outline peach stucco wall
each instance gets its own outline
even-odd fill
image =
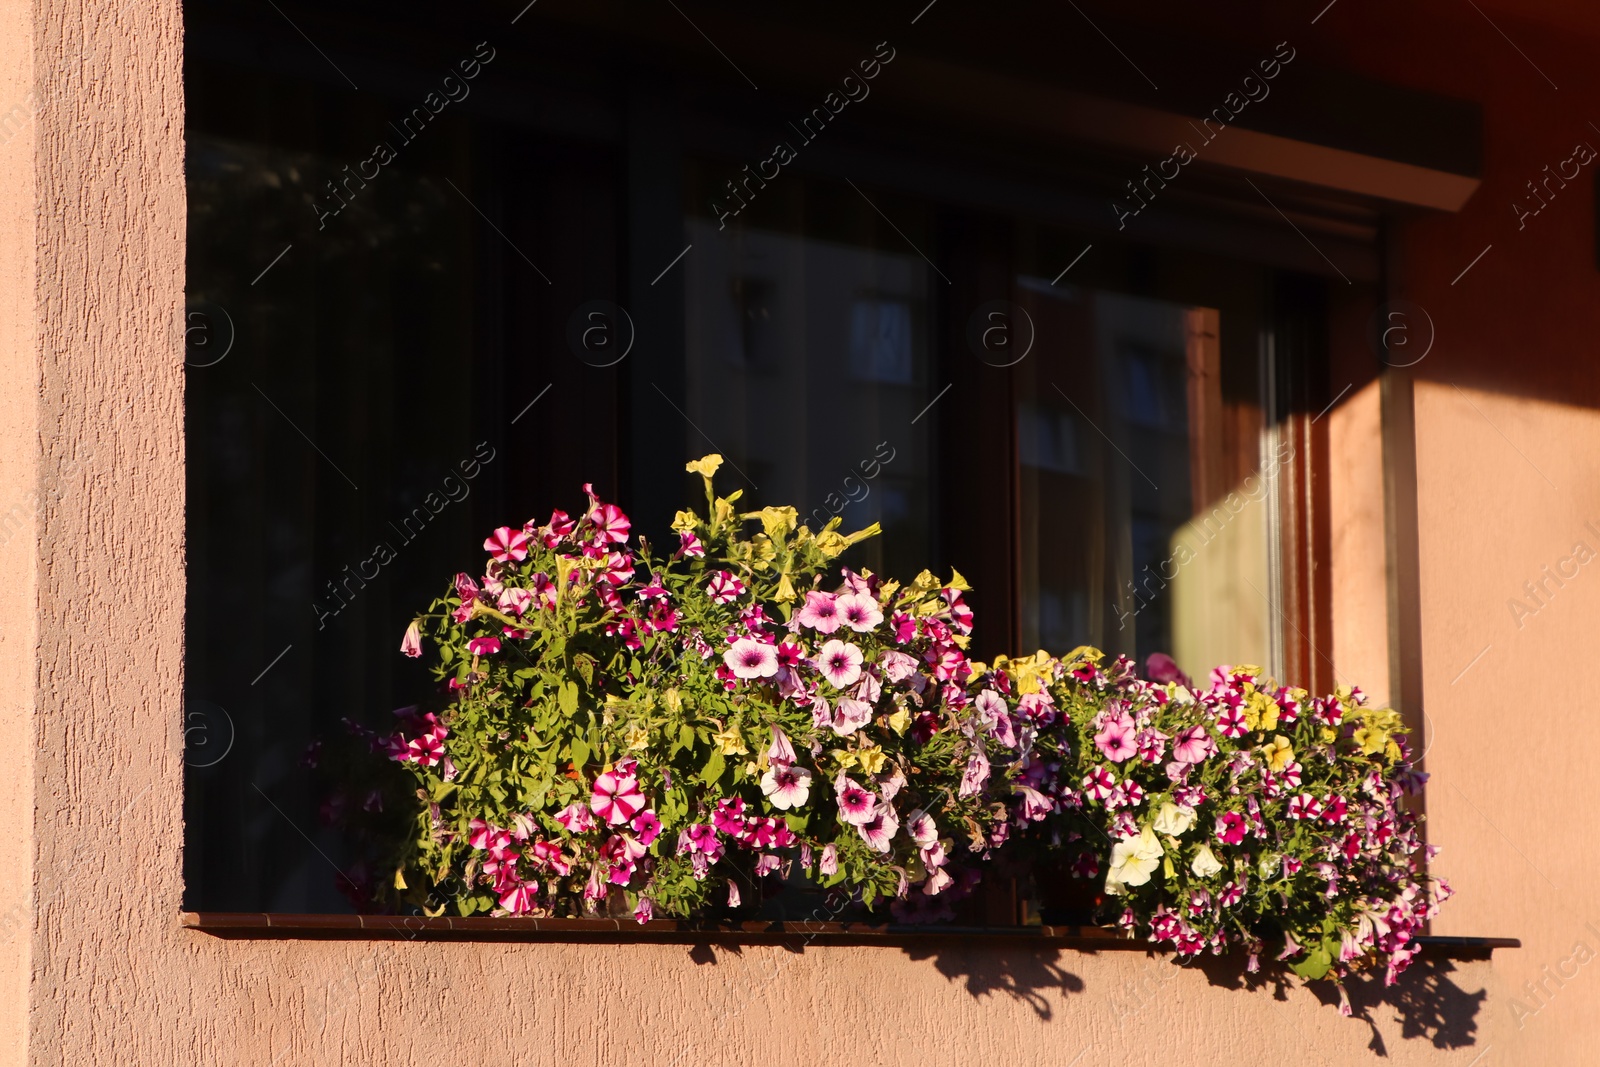
[[[1438,725],[1429,808],[1463,894],[1446,913],[1442,932],[1525,936],[1524,953],[1418,971],[1390,1003],[1368,1003],[1371,1024],[1344,1019],[1307,989],[1240,991],[1232,969],[1178,970],[1141,954],[1040,951],[992,944],[943,949],[533,945],[221,940],[179,927],[182,831],[183,472],[181,319],[184,243],[180,13],[176,4],[10,0],[0,5],[0,109],[35,92],[39,110],[0,149],[0,515],[19,505],[26,514],[0,549],[0,721],[10,742],[0,839],[0,1059],[19,1064],[761,1063],[1354,1064],[1385,1050],[1393,1063],[1581,1063],[1600,1003],[1600,979],[1584,969],[1532,1020],[1511,1016],[1511,987],[1564,960],[1594,914],[1596,861],[1574,843],[1593,835],[1583,770],[1596,732],[1582,686],[1552,672],[1587,662],[1600,612],[1600,577],[1585,576],[1518,632],[1497,606],[1600,512],[1594,412],[1425,384],[1417,391],[1424,553],[1425,684]],[[1370,526],[1344,536],[1346,599],[1373,617],[1373,576]],[[1479,423],[1467,397],[1561,489],[1527,477],[1523,459]],[[1359,442],[1377,417],[1354,408],[1338,432]],[[1461,687],[1449,683],[1482,642],[1495,644]],[[1382,656],[1368,632],[1350,639],[1362,663]],[[1495,306],[1482,295],[1466,320]]]

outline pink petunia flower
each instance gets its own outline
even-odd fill
[[[803,806],[808,800],[812,776],[810,771],[802,767],[796,767],[782,761],[772,762],[760,781],[763,792],[778,810],[787,810]]]
[[[842,772],[835,782],[836,797],[841,820],[849,824],[859,826],[871,820],[877,805],[876,798],[869,792]]]
[[[860,700],[846,697],[838,701],[831,719],[828,723],[835,733],[841,736],[848,736],[872,721],[872,705]]]
[[[858,832],[864,841],[874,850],[881,853],[891,852],[892,841],[899,829],[899,820],[892,808],[887,804],[880,804],[875,806],[870,818],[864,822],[856,824]]]
[[[443,756],[443,747],[439,739],[430,734],[409,741],[407,748],[408,752],[407,759],[424,768],[428,768],[437,765]]]
[[[1113,762],[1121,762],[1133,756],[1137,751],[1132,720],[1125,716],[1107,720],[1094,737],[1095,745],[1107,759]]]
[[[767,751],[768,760],[774,762],[782,762],[792,764],[796,759],[796,752],[788,736],[775,724],[770,727],[772,740]]]
[[[500,639],[492,637],[480,637],[472,639],[468,642],[468,650],[473,656],[490,655],[500,652]]]
[[[836,631],[842,623],[838,605],[838,599],[834,594],[813,590],[805,593],[805,602],[796,616],[801,626],[813,629],[820,633],[830,634]]]
[[[623,775],[614,770],[601,773],[596,779],[589,805],[595,815],[612,825],[620,825],[628,822],[645,807],[645,798],[639,790],[637,779],[631,775]]]
[[[823,848],[818,864],[818,873],[823,876],[831,876],[837,873],[838,868],[837,855],[837,847],[831,843]]]
[[[990,772],[990,763],[981,745],[974,747],[965,767],[958,791],[960,797],[974,796],[980,794],[987,783]]]
[[[1172,752],[1176,761],[1183,764],[1198,764],[1216,752],[1216,745],[1204,726],[1196,724],[1178,733],[1173,741]]]
[[[742,899],[738,885],[734,880],[730,879],[726,882],[727,888],[727,906],[730,908],[737,908],[741,905]]]
[[[723,661],[737,678],[747,679],[770,678],[778,672],[778,661],[775,646],[750,638],[740,638],[724,653]]]
[[[1241,843],[1246,835],[1246,823],[1243,816],[1234,812],[1227,812],[1216,818],[1215,827],[1216,836],[1225,844],[1233,845]]]
[[[536,906],[536,892],[539,884],[535,881],[529,880],[515,883],[509,887],[499,899],[500,906],[515,916],[532,912]]]
[[[630,825],[637,835],[639,844],[647,847],[653,843],[661,833],[662,823],[654,811],[646,809],[633,818]]]
[[[400,649],[402,653],[412,658],[421,657],[422,651],[420,629],[420,620],[413,620],[409,625],[404,633]]]
[[[1166,745],[1169,737],[1156,728],[1151,727],[1140,731],[1136,738],[1136,743],[1139,756],[1143,761],[1151,763],[1159,763],[1165,755]]]
[[[555,816],[556,820],[571,833],[576,834],[586,833],[593,828],[593,822],[590,809],[581,802],[573,802]]]
[[[650,921],[653,917],[653,901],[649,897],[641,895],[633,915],[634,919],[642,925]]]
[[[817,662],[818,669],[838,689],[844,689],[856,682],[861,674],[863,659],[862,651],[854,644],[835,639],[825,643],[820,651]]]
[[[917,620],[908,613],[900,612],[894,615],[891,620],[896,642],[900,644],[908,644],[916,637],[918,626]]]
[[[865,633],[876,629],[883,621],[884,616],[876,599],[870,593],[861,592],[838,596],[833,605],[838,618],[856,632]]]
[[[490,537],[485,540],[483,547],[496,562],[504,563],[525,560],[528,556],[529,535],[522,530],[503,526],[496,529]]]
[[[879,664],[884,676],[891,683],[898,684],[905,681],[917,672],[918,660],[910,655],[894,650],[887,650],[879,657]]]
[[[693,532],[683,530],[680,534],[680,546],[674,557],[704,558],[706,552],[704,544]]]
[[[611,552],[606,555],[605,568],[597,574],[597,579],[605,581],[615,587],[620,587],[629,581],[633,576],[635,569],[632,557],[623,552]]]
[[[1249,731],[1242,708],[1234,706],[1228,706],[1217,716],[1217,724],[1224,736],[1231,739],[1239,738]]]
[[[906,822],[907,833],[920,849],[927,849],[937,843],[938,839],[937,827],[934,818],[925,811],[919,809],[913,812]]]
[[[597,504],[590,512],[587,517],[594,529],[597,540],[604,542],[622,543],[627,542],[632,523],[619,507],[613,504]]]
[[[723,570],[713,575],[707,586],[708,595],[714,603],[724,604],[733,602],[747,590],[744,583],[729,571]]]
[[[1085,794],[1091,798],[1102,801],[1110,795],[1116,784],[1116,779],[1106,767],[1096,767],[1087,774],[1082,781],[1081,786]]]

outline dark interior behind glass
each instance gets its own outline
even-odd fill
[[[343,719],[377,728],[431,685],[423,668],[397,654],[402,630],[458,570],[480,567],[488,530],[575,506],[587,481],[657,539],[692,490],[683,462],[719,450],[751,505],[793,504],[813,525],[839,515],[848,529],[880,521],[885,536],[855,550],[850,562],[901,577],[958,567],[975,585],[979,654],[1092,644],[1132,654],[1181,653],[1192,633],[1259,634],[1270,656],[1271,580],[1211,616],[1195,615],[1196,590],[1270,570],[1270,503],[1226,531],[1205,562],[1153,585],[1189,527],[1262,463],[1275,411],[1272,336],[1283,316],[1315,317],[1315,299],[1287,302],[1277,268],[1075,227],[1024,199],[1012,206],[962,149],[877,135],[869,120],[837,131],[836,153],[803,157],[724,227],[710,204],[751,143],[787,112],[737,110],[670,65],[645,75],[585,59],[578,30],[562,62],[540,66],[504,42],[464,102],[447,107],[418,132],[398,128],[434,77],[473,51],[471,28],[405,38],[407,75],[355,94],[299,53],[291,35],[197,5],[187,75],[189,219],[187,906],[211,910],[346,911],[345,893],[382,874],[351,848],[349,828],[383,823],[385,766],[348,744]],[[1096,195],[1092,180],[1067,173],[1040,185],[1066,198]],[[358,177],[378,141],[395,150],[374,178]],[[919,181],[961,170],[972,182]],[[245,47],[259,31],[274,47]]]

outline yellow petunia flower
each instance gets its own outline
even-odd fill
[[[686,472],[698,473],[708,480],[712,478],[723,462],[723,456],[713,453],[687,463],[685,467]]]
[[[745,755],[750,752],[739,730],[731,723],[728,727],[712,735],[712,742],[716,744],[723,755]]]

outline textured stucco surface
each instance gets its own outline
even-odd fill
[[[44,102],[27,133],[0,147],[0,501],[39,491],[40,511],[0,552],[0,723],[9,728],[12,761],[0,808],[18,832],[0,835],[0,902],[21,920],[0,928],[0,1055],[5,1062],[97,1064],[749,1063],[753,1062],[1150,1064],[1359,1063],[1383,1047],[1393,1063],[1579,1062],[1573,1025],[1593,1025],[1600,981],[1588,974],[1515,1037],[1506,1011],[1503,971],[1530,972],[1565,948],[1575,921],[1478,811],[1437,790],[1430,800],[1464,895],[1447,915],[1448,931],[1532,936],[1530,953],[1418,975],[1404,990],[1407,1022],[1393,1005],[1372,1006],[1373,1026],[1344,1019],[1305,990],[1231,990],[1231,971],[1178,971],[1138,954],[1023,951],[1000,946],[921,953],[892,948],[693,950],[688,947],[228,941],[180,929],[183,564],[182,306],[184,230],[180,14],[174,2],[95,4],[13,0],[0,6],[0,93],[38,89]],[[1518,637],[1478,669],[1486,689],[1451,705],[1436,748],[1440,779],[1470,782],[1480,805],[1531,854],[1560,860],[1549,875],[1570,886],[1594,877],[1593,860],[1562,849],[1563,813],[1580,798],[1581,744],[1548,736],[1506,763],[1496,717],[1523,713],[1536,663],[1578,662],[1593,636],[1599,578],[1551,611],[1549,636]],[[1420,393],[1421,419],[1439,443],[1423,448],[1427,569],[1428,687],[1443,689],[1474,639],[1450,621],[1466,566],[1518,581],[1564,526],[1526,530],[1491,501],[1518,469],[1446,388]],[[1572,442],[1600,437],[1589,412],[1548,419],[1487,397],[1479,403],[1569,485],[1596,474],[1557,461]],[[1537,713],[1563,716],[1565,687],[1549,684]],[[1490,516],[1515,555],[1478,532]]]

